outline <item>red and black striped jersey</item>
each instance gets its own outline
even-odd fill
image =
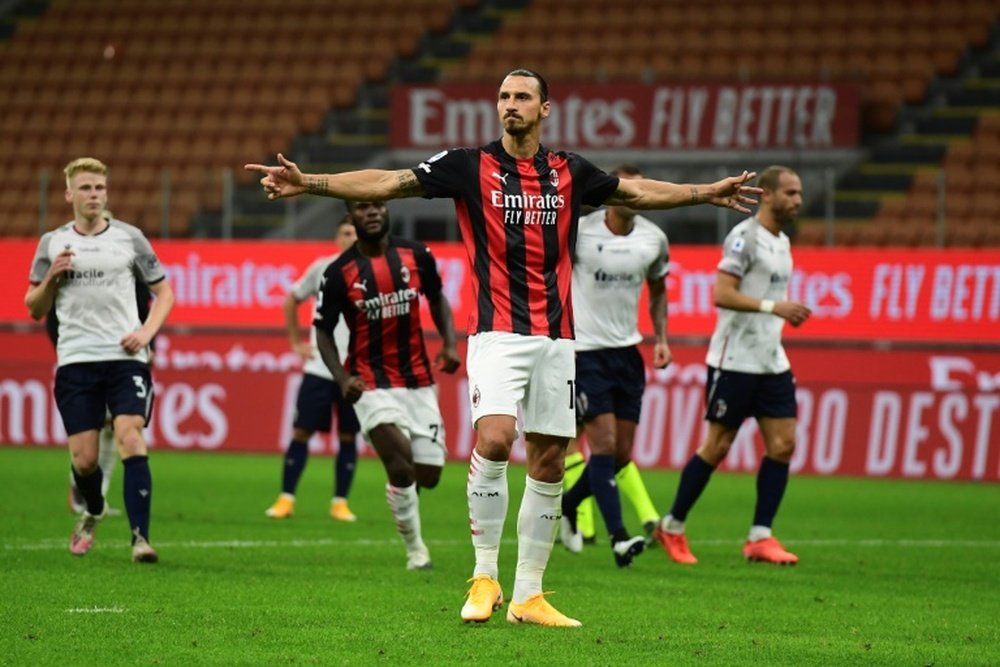
[[[573,338],[571,250],[575,244],[581,203],[595,207],[605,202],[617,189],[619,178],[606,173],[575,153],[551,151],[542,146],[531,159],[517,159],[507,153],[499,140],[482,147],[455,149],[439,153],[413,169],[428,198],[445,197],[454,198],[462,239],[467,252],[477,304],[470,316],[468,332],[500,331],[557,338]]]
[[[420,243],[390,236],[388,246],[383,256],[371,257],[364,256],[357,245],[340,255],[325,271],[317,295],[314,326],[332,333],[340,316],[344,317],[350,330],[350,341],[345,367],[351,375],[360,376],[370,388],[425,387],[434,383],[430,362],[425,347],[418,300],[420,292],[433,301],[441,297],[442,284],[435,260],[429,249]]]

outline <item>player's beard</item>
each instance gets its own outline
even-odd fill
[[[505,118],[503,123],[504,131],[508,134],[515,137],[521,137],[529,135],[534,127],[533,123],[528,122],[520,116]],[[508,119],[512,119],[514,123],[507,123]]]
[[[380,241],[388,235],[390,227],[391,226],[387,215],[383,220],[379,229],[375,232],[368,232],[364,224],[358,224],[354,226],[359,240],[368,243],[374,243]]]
[[[791,225],[797,220],[797,213],[789,209],[785,209],[775,213],[775,218],[781,227],[786,227]]]

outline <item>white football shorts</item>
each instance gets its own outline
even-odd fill
[[[361,426],[361,431],[370,442],[369,431],[382,424],[393,424],[400,428],[410,439],[415,463],[438,467],[443,466],[446,459],[445,430],[438,403],[437,385],[427,387],[407,388],[370,389],[363,392],[360,399],[353,405]]]
[[[505,332],[482,332],[468,338],[467,366],[472,420],[474,427],[481,417],[489,415],[509,415],[517,419],[519,404],[523,420],[523,430],[527,433],[564,437],[576,437],[575,398],[575,362],[574,341],[570,339],[552,339],[545,336],[523,335]]]

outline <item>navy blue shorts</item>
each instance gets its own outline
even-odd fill
[[[601,414],[613,413],[617,419],[639,423],[645,380],[645,365],[641,354],[636,346],[629,347],[576,352],[577,422],[585,422]]]
[[[797,406],[795,394],[795,380],[791,370],[777,374],[754,374],[716,369],[709,366],[706,387],[706,420],[718,423],[730,428],[738,428],[747,417],[797,418]]]
[[[344,399],[337,383],[311,374],[305,373],[298,391],[293,427],[311,431],[330,432],[332,424],[332,413],[334,404],[337,404],[338,424],[338,432],[356,433],[360,431],[360,424],[352,405]]]
[[[108,410],[113,417],[121,415],[136,415],[143,416],[145,423],[149,423],[153,400],[153,389],[149,367],[146,363],[132,360],[117,360],[113,361],[78,363],[57,367],[54,392],[57,405],[68,435],[103,428]]]

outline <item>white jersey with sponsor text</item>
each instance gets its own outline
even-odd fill
[[[57,356],[59,366],[76,363],[121,360],[148,361],[148,350],[144,348],[132,356],[120,344],[120,338],[141,328],[135,294],[136,275],[148,284],[155,284],[167,277],[148,240],[138,228],[118,220],[111,220],[108,227],[100,233],[91,236],[80,234],[70,222],[44,234],[40,239],[28,278],[32,284],[39,284],[58,255],[67,248],[73,251],[72,269],[55,295],[55,307],[59,325]]]
[[[291,292],[295,299],[300,303],[310,298],[315,298],[322,278],[327,266],[337,258],[339,254],[319,258],[312,263],[293,286]],[[303,372],[332,381],[333,377],[331,372],[321,358],[317,348],[316,328],[310,325],[310,335],[311,357],[304,363]],[[334,338],[341,363],[346,359],[349,344],[350,332],[345,320],[342,316],[334,329]]]
[[[588,350],[628,347],[640,343],[643,337],[638,328],[638,307],[641,290],[647,279],[661,279],[668,274],[669,249],[666,234],[649,219],[636,215],[633,229],[627,235],[615,235],[605,223],[606,211],[601,209],[580,218],[578,231],[572,281],[572,293],[575,324],[575,350]]]
[[[740,278],[739,291],[755,298],[772,300],[776,302],[787,300],[788,289],[793,267],[789,238],[783,231],[775,235],[759,224],[754,216],[735,226],[724,240],[722,258],[717,266],[718,270]],[[789,370],[790,364],[781,341],[784,319],[769,313],[747,312],[718,308],[716,327],[711,339],[705,363],[716,368],[756,374],[776,374]]]

